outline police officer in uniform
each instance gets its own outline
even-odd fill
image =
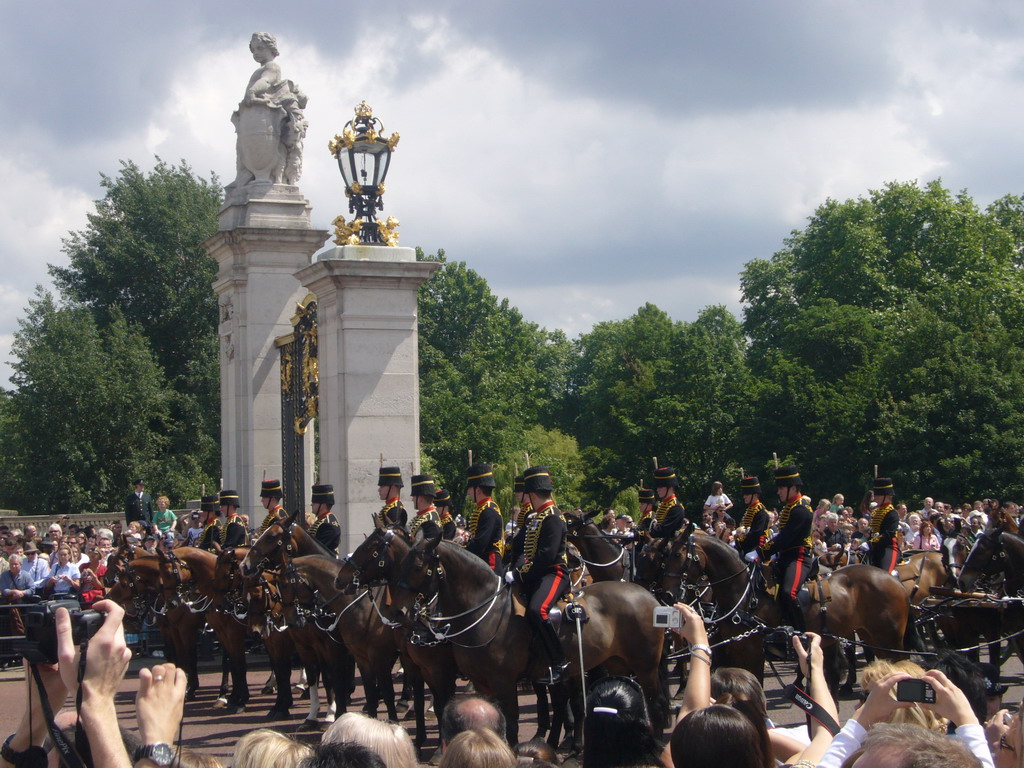
[[[456,522],[450,512],[450,504],[451,500],[450,493],[444,489],[437,489],[435,494],[434,501],[435,506],[439,515],[439,519],[442,532],[442,539],[448,541],[454,540],[457,530]]]
[[[239,498],[237,491],[221,491],[219,499],[220,513],[227,518],[221,534],[220,544],[222,549],[232,549],[247,546],[248,532],[238,512]]]
[[[536,628],[550,664],[548,674],[539,681],[542,685],[553,685],[565,680],[568,663],[556,632],[549,619],[549,611],[571,587],[566,558],[567,526],[552,497],[553,487],[548,467],[534,466],[524,472],[525,488],[534,511],[524,526],[525,533],[522,553],[515,562],[515,574],[521,581],[528,598],[527,616],[532,625]]]
[[[431,540],[441,534],[441,521],[434,504],[435,494],[435,488],[432,475],[428,474],[421,474],[411,476],[410,488],[413,504],[417,514],[411,522],[409,527],[410,533],[414,538],[418,536]]]
[[[673,467],[659,467],[654,472],[654,488],[658,502],[653,521],[650,525],[650,535],[655,538],[672,538],[687,522],[684,506],[679,502],[676,496],[676,490],[679,485],[678,478]]]
[[[892,503],[894,492],[893,481],[889,478],[880,477],[875,479],[872,491],[876,506],[871,514],[870,564],[881,568],[889,574],[894,570],[900,558],[898,543],[899,515]]]
[[[385,502],[384,506],[377,515],[384,525],[398,525],[406,528],[408,520],[408,514],[403,505],[399,496],[400,490],[404,485],[399,467],[393,466],[380,468],[378,487],[380,500]]]
[[[281,481],[276,479],[262,481],[261,490],[261,503],[268,512],[255,535],[256,540],[275,522],[285,519],[287,516],[280,502],[283,496],[283,491]]]
[[[222,526],[218,517],[219,505],[219,498],[217,494],[201,497],[201,512],[205,513],[203,530],[195,547],[209,551],[215,552],[221,541]]]
[[[804,617],[798,601],[799,590],[809,574],[812,549],[812,530],[813,512],[802,500],[802,480],[797,467],[791,465],[776,470],[775,477],[776,490],[783,507],[779,516],[779,532],[761,548],[762,560],[775,556],[775,573],[778,585],[778,597],[784,621],[798,631],[805,631]]]
[[[746,530],[744,534],[737,538],[737,550],[750,562],[757,559],[759,551],[764,547],[769,523],[769,518],[767,510],[761,500],[761,487],[757,476],[748,476],[741,479],[741,492],[746,508],[739,527]]]
[[[467,470],[467,496],[474,505],[474,509],[470,512],[467,527],[469,538],[465,545],[467,550],[485,560],[490,568],[500,575],[503,571],[502,554],[504,531],[500,509],[491,496],[496,486],[491,465],[484,463],[471,465]]]
[[[336,517],[332,512],[332,508],[335,502],[333,484],[313,484],[311,498],[311,509],[316,519],[309,530],[309,534],[327,549],[336,555],[341,535],[340,526]]]

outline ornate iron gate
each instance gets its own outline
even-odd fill
[[[280,355],[282,426],[282,479],[284,495],[283,504],[288,512],[306,509],[306,500],[309,489],[305,487],[305,434],[312,419],[316,417],[318,404],[317,316],[317,303],[311,293],[298,307],[292,319],[293,333],[277,339]]]

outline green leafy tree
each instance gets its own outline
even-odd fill
[[[216,231],[221,189],[216,177],[198,179],[187,164],[169,165],[158,158],[154,169],[146,174],[133,162],[123,162],[117,177],[101,175],[101,185],[106,191],[84,230],[68,234],[63,249],[69,259],[68,267],[49,267],[56,286],[69,302],[88,308],[102,333],[121,317],[127,319],[144,336],[159,366],[158,375],[168,383],[174,395],[168,406],[170,415],[161,437],[169,440],[172,449],[189,468],[189,475],[201,470],[215,477],[219,459],[219,375],[216,296],[212,288],[217,266],[200,245]]]
[[[569,345],[562,333],[550,333],[525,320],[507,300],[496,298],[483,278],[463,263],[446,261],[442,250],[436,256],[424,257],[442,262],[439,271],[419,289],[419,349],[422,451],[429,456],[442,484],[451,491],[453,499],[461,500],[465,493],[464,478],[470,449],[476,460],[512,467],[526,443],[523,432],[553,416],[568,366]]]
[[[5,399],[2,418],[9,430],[4,436],[4,466],[8,471],[3,503],[31,513],[118,512],[132,474],[161,477],[160,489],[178,496],[186,483],[199,479],[172,454],[169,423],[174,392],[168,387],[142,333],[116,312],[102,332],[89,309],[78,305],[58,306],[50,295],[38,290],[14,339],[13,389]]]
[[[802,466],[815,496],[841,490],[855,498],[870,480],[872,465],[897,478],[906,497],[947,494],[960,499],[982,494],[1017,495],[1023,487],[1024,437],[1020,437],[1022,375],[1018,357],[1024,334],[1024,283],[1020,270],[1024,245],[1024,205],[1019,197],[1008,196],[981,211],[964,191],[955,195],[938,183],[892,183],[857,200],[826,201],[772,259],[750,261],[743,272],[744,329],[750,340],[749,360],[753,409],[741,458],[755,467],[774,451],[794,457]]]

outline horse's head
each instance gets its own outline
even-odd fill
[[[335,584],[337,588],[342,589],[350,585],[368,584],[385,580],[391,576],[392,565],[402,553],[402,545],[408,545],[402,529],[381,524],[375,517],[375,528],[354,552],[342,558],[342,565],[336,577]]]
[[[283,520],[275,520],[252,545],[240,565],[243,575],[247,575],[252,572],[261,570],[270,564],[276,562],[282,549],[290,545],[294,548],[292,540],[292,534],[298,518],[299,510],[297,509]]]
[[[585,529],[594,522],[592,520],[592,515],[584,513],[582,510],[577,509],[563,512],[563,517],[567,525],[568,536],[578,536],[583,535]]]
[[[958,584],[961,590],[967,592],[973,592],[977,583],[982,577],[993,577],[1004,570],[1006,556],[1002,539],[1003,533],[998,530],[992,533],[984,533],[979,535],[974,545],[963,561],[962,568],[958,580]],[[959,542],[954,548],[954,556],[960,546]]]
[[[231,602],[240,602],[244,578],[242,574],[240,565],[248,553],[248,548],[237,548],[222,551],[217,555],[210,586],[210,590],[215,596],[215,603],[219,610],[231,610]]]
[[[668,539],[654,539],[646,530],[640,530],[639,535],[639,543],[635,560],[635,582],[647,588],[651,588],[656,584],[664,570],[668,552]]]
[[[391,592],[391,604],[401,617],[400,622],[407,627],[415,623],[420,613],[437,594],[440,581],[444,576],[444,570],[441,564],[438,549],[442,536],[438,535],[420,541],[407,552],[398,569],[397,580]]]

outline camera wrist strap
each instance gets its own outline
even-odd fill
[[[790,700],[803,710],[807,716],[815,720],[830,732],[834,736],[839,733],[841,727],[824,708],[804,691],[792,683],[784,688],[784,697]]]
[[[36,664],[32,663],[30,667],[39,692],[41,705],[46,722],[48,732],[55,747],[59,753],[62,764],[70,768],[84,768],[84,763],[73,747],[67,740],[63,732],[56,726],[52,709],[41,677]]]

